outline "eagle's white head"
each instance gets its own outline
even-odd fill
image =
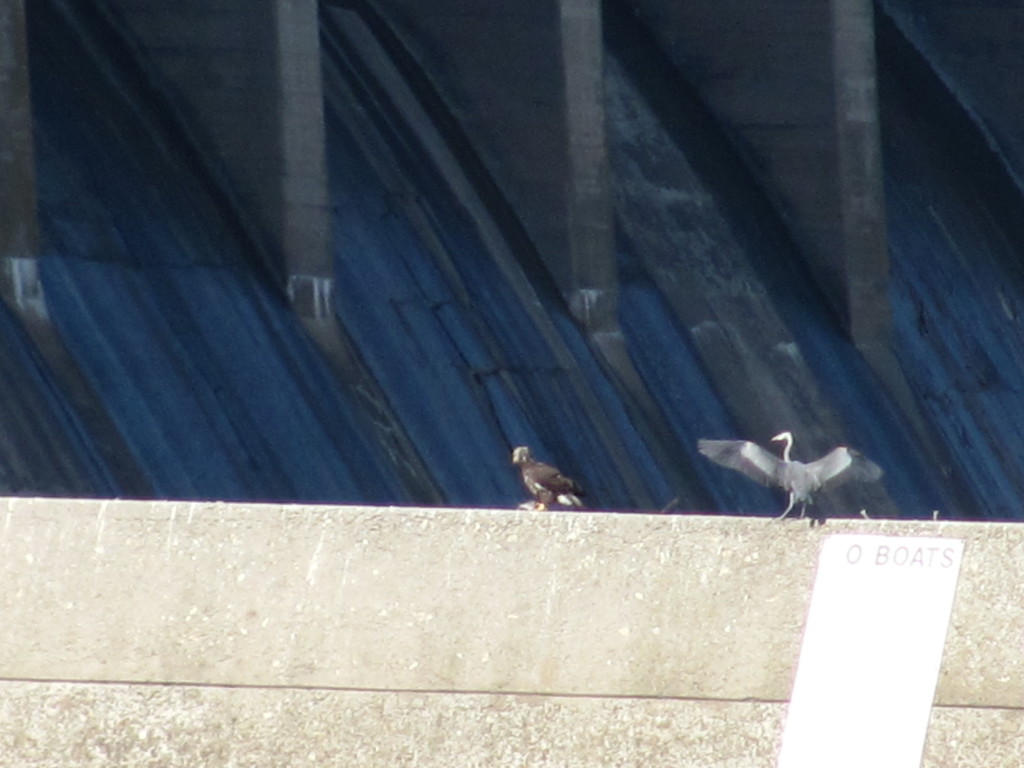
[[[512,453],[512,463],[516,465],[524,464],[530,461],[531,459],[530,449],[526,446],[517,446]]]

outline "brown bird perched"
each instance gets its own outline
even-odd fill
[[[556,467],[534,460],[527,446],[519,446],[512,451],[512,463],[520,467],[523,483],[532,496],[536,499],[535,509],[544,510],[555,501],[564,506],[580,508],[584,505],[580,498],[584,493],[579,485],[572,479],[563,475]]]

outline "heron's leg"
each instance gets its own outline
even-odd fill
[[[790,512],[793,508],[795,503],[795,495],[791,492],[789,495],[789,501],[788,505],[784,511],[779,517],[775,518],[777,520],[781,520],[785,518]]]

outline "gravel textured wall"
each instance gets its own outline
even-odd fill
[[[97,765],[108,759],[164,765],[273,765],[278,764],[443,765],[461,755],[466,765],[773,765],[822,538],[847,531],[960,538],[966,545],[924,765],[1012,764],[1019,754],[1024,670],[1015,641],[1023,618],[1012,585],[1020,583],[1024,535],[1015,525],[849,521],[811,528],[799,521],[775,523],[759,519],[406,508],[322,507],[10,499],[4,514],[0,567],[0,742],[17,765]]]

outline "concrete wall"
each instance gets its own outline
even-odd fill
[[[332,275],[327,247],[329,226],[327,210],[317,5],[316,0],[241,2],[230,0],[180,6],[152,0],[118,0],[110,4],[184,109],[189,126],[215,166],[230,179],[242,209],[288,283],[300,313],[308,315],[322,310],[330,289],[323,281]]]
[[[1024,116],[1024,50],[1020,44],[1021,29],[1024,24],[1024,9],[1013,3],[980,4],[973,2],[913,3],[896,0],[884,0],[881,5],[892,17],[906,36],[921,50],[938,74],[976,119],[994,150],[1004,157],[1019,186],[1024,186],[1024,142],[1019,127]]]
[[[715,5],[638,0],[635,4],[718,115],[741,136],[813,264],[819,280],[856,337],[866,345],[885,343],[888,326],[884,224],[875,103],[871,5],[865,0],[797,4],[784,14],[750,8],[746,0]],[[430,3],[378,0],[370,4],[392,22],[441,90],[519,216],[577,317],[595,331],[614,327],[616,270],[602,87],[603,49],[601,7],[597,0],[532,0],[509,10],[467,11],[462,3],[439,0]],[[116,0],[111,6],[174,93],[199,141],[233,182],[242,207],[287,276],[294,300],[305,315],[321,313],[331,294],[316,1],[261,0],[257,5],[229,0],[173,8],[154,0]],[[5,18],[15,18],[18,3],[9,2]]]
[[[875,81],[872,8],[869,0],[801,1],[787,4],[784,12],[771,5],[756,6],[743,0],[714,3],[635,0],[634,5],[649,27],[657,33],[670,56],[744,150],[762,185],[772,195],[825,293],[859,345],[887,345],[889,322],[886,288],[888,270]]]
[[[878,367],[888,364],[887,260],[875,83],[872,5],[868,0],[790,3],[783,14],[742,0],[713,4],[634,0],[632,4],[722,121],[739,138],[811,262],[814,272],[856,341]],[[603,43],[600,3],[595,0],[532,0],[508,9],[469,10],[453,0],[337,2],[341,5],[374,7],[393,23],[442,92],[522,220],[577,317],[595,331],[614,327],[616,271],[602,92]],[[284,265],[293,298],[303,315],[322,314],[331,294],[316,1],[263,0],[257,5],[229,0],[172,8],[156,0],[117,0],[111,5],[184,105],[196,134],[233,179],[244,210]],[[939,51],[974,51],[976,39],[988,40],[985,56],[940,54],[938,64],[964,83],[980,116],[1013,114],[990,103],[1013,103],[1021,58],[1013,37],[1019,11],[1001,9],[979,14],[970,4],[930,12],[918,35],[950,42]],[[23,148],[26,144],[24,68],[19,2],[6,0],[0,19],[0,33],[11,36],[2,65],[14,75],[5,82],[2,131]],[[0,228],[5,248],[34,241],[33,219],[16,213],[32,202],[31,169],[20,159],[16,199]],[[1019,155],[1010,122],[991,121],[992,138],[1015,163]],[[992,70],[1005,73],[996,89],[985,85]]]
[[[875,84],[872,7],[868,0],[792,3],[784,13],[744,1],[715,3],[637,0],[632,4],[719,117],[744,144],[764,186],[772,193],[810,262],[814,274],[857,342],[867,351],[887,347],[890,327],[887,291],[888,268]],[[508,10],[468,11],[463,3],[377,0],[372,4],[389,18],[454,109],[488,167],[510,199],[577,316],[598,327],[612,325],[616,279],[602,88],[603,66],[601,4],[595,0],[537,0]]]
[[[512,10],[465,11],[462,4],[441,0],[427,4],[392,1],[376,3],[421,54],[432,75],[440,77],[461,121],[509,197],[578,318],[596,330],[614,323],[614,249],[603,121],[601,14],[597,0],[533,0]],[[330,299],[327,208],[316,1],[265,0],[257,5],[226,0],[198,7],[173,8],[153,0],[118,0],[113,5],[188,110],[189,123],[236,184],[241,203],[265,236],[273,252],[283,254],[292,297],[303,314],[320,314]]]
[[[854,531],[963,538],[966,548],[923,765],[1017,765],[1024,745],[1024,669],[1018,642],[1024,620],[1017,586],[1024,581],[1024,530],[1014,525],[833,520],[821,528],[758,519],[484,510],[325,507],[146,502],[8,499],[0,547],[0,745],[13,765],[159,764],[164,765],[534,765],[771,766],[775,761],[820,545],[829,534]]]
[[[374,0],[372,4],[396,29],[452,109],[485,164],[520,217],[538,252],[575,314],[590,330],[606,330],[615,324],[615,268],[611,194],[604,122],[603,85],[603,52],[601,6],[597,0],[528,0],[512,5],[471,7],[458,0],[438,0],[428,3],[405,0]]]
[[[872,12],[867,0],[839,0],[831,5],[806,3],[781,15],[734,2],[708,9],[702,3],[636,2],[723,121],[739,128],[814,264],[820,281],[859,338],[876,341],[887,333],[886,270],[874,89]],[[370,4],[394,24],[443,94],[513,206],[577,317],[594,331],[614,328],[616,269],[603,99],[603,51],[601,5],[597,0],[532,0],[508,10],[467,11],[462,2],[379,0]],[[242,208],[288,279],[293,298],[303,315],[322,313],[331,291],[317,13],[315,0],[262,0],[256,5],[229,0],[179,7],[152,0],[117,0],[110,5],[184,109],[187,122],[212,160],[232,181]],[[19,147],[28,141],[24,51],[19,34],[20,3],[7,0],[0,30],[11,35],[4,66],[15,75],[5,84],[5,104],[3,129]],[[34,202],[30,165],[18,168],[17,210]],[[4,237],[33,241],[32,220],[23,218]]]

